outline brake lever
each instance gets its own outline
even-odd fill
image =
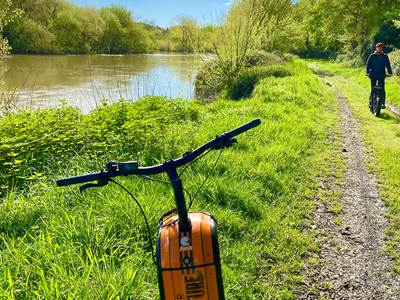
[[[238,143],[237,140],[238,139],[233,138],[235,139],[229,139],[227,143],[226,148],[232,147],[233,145]]]
[[[221,141],[215,146],[214,145],[213,149],[217,149],[217,150],[219,149],[228,148],[232,146],[233,146],[233,144],[237,143],[237,139],[233,138],[229,138],[231,139],[225,139]]]
[[[109,183],[107,179],[101,179],[103,180],[98,180],[98,182],[96,183],[89,183],[79,187],[79,190],[82,195],[84,191],[90,188],[104,187],[105,186]]]

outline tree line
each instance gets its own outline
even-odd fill
[[[93,53],[145,53],[157,51],[200,52],[213,52],[230,65],[225,72],[230,72],[243,63],[248,51],[255,50],[290,52],[308,57],[341,58],[356,61],[364,59],[371,50],[375,41],[380,40],[395,48],[400,48],[400,2],[396,0],[297,0],[239,0],[233,3],[229,12],[220,24],[202,26],[192,19],[183,17],[178,20],[177,24],[165,29],[153,25],[135,21],[130,12],[122,6],[112,6],[99,9],[77,6],[61,0],[0,0],[0,53],[10,49],[14,53],[56,53],[60,54]]]
[[[215,51],[227,59],[233,68],[244,60],[247,52],[253,49],[268,51],[289,52],[307,57],[331,58],[360,63],[370,54],[378,40],[387,44],[387,51],[400,48],[400,0],[300,0],[296,1],[288,0],[241,0],[234,3],[224,22],[220,27],[219,36],[215,43]]]
[[[151,51],[154,47],[155,39],[143,25],[134,21],[129,11],[123,7],[119,6],[106,7],[99,9],[76,6],[60,0],[14,0],[11,8],[20,13],[3,27],[3,36],[7,41],[13,53],[38,53],[61,54],[90,53],[131,53]]]
[[[60,0],[0,0],[0,53],[5,53],[9,51],[16,54],[88,54],[92,53],[115,54],[138,53],[148,53],[160,50],[168,51],[195,52],[195,47],[192,39],[195,28],[196,34],[201,32],[205,36],[208,32],[212,31],[211,27],[200,27],[194,20],[187,18],[181,18],[178,24],[166,29],[150,24],[135,21],[130,11],[122,6],[115,5],[98,9],[89,7],[82,7]]]

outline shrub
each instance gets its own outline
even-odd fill
[[[259,66],[276,65],[282,63],[284,59],[284,56],[277,54],[279,53],[272,52],[268,52],[260,50],[255,50],[250,52],[249,52],[246,57],[246,66],[249,67]]]
[[[391,61],[394,74],[395,75],[398,77],[400,77],[400,50],[395,50],[397,51],[392,52],[389,54]]]
[[[142,162],[149,163],[159,160],[164,153],[168,153],[170,143],[165,142],[165,133],[170,126],[193,121],[197,119],[197,110],[193,104],[183,100],[171,100],[164,97],[147,97],[136,102],[130,102],[122,100],[111,105],[100,107],[85,116],[76,108],[68,106],[43,109],[38,111],[28,110],[10,114],[0,118],[0,198],[11,188],[20,189],[40,179],[50,166],[52,171],[65,167],[71,158],[81,156],[98,161],[105,161],[111,159],[123,160],[138,159]]]
[[[289,68],[290,67],[279,65],[281,66],[276,66],[259,68],[259,75],[261,78],[268,77],[274,77],[281,78],[291,76],[295,73]]]
[[[202,68],[196,76],[195,83],[195,98],[208,102],[213,101],[221,93],[225,86],[227,82],[227,77],[224,72],[224,67],[217,59],[213,59],[204,63]]]

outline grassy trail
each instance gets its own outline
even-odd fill
[[[363,139],[369,153],[369,170],[376,174],[378,181],[378,186],[380,197],[385,203],[389,207],[386,213],[389,223],[386,230],[386,246],[387,251],[394,259],[394,265],[390,263],[392,269],[399,272],[400,260],[399,252],[400,236],[400,213],[399,209],[400,201],[398,190],[400,183],[400,170],[398,162],[400,155],[400,142],[399,138],[400,134],[399,127],[400,119],[391,112],[385,111],[380,118],[375,118],[369,111],[367,106],[368,102],[369,91],[368,87],[369,83],[367,79],[362,77],[362,69],[353,69],[340,65],[329,63],[315,62],[310,64],[311,68],[320,76],[327,78],[344,98],[350,107],[353,114],[359,123]],[[395,82],[391,82],[388,86],[387,91],[389,101],[396,102],[400,88]],[[377,198],[371,204],[371,211],[366,213],[373,212],[372,206],[377,204],[381,201]],[[373,187],[365,190],[366,193],[373,193]],[[368,206],[369,198],[364,200],[364,205]],[[392,297],[396,298],[396,292],[392,289]],[[364,213],[360,210],[356,216]],[[382,226],[377,224],[376,228],[382,228]],[[388,283],[388,286],[394,288],[394,286]],[[356,188],[353,193],[356,194]]]

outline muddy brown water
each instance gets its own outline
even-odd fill
[[[12,101],[15,101],[18,107],[40,107],[58,105],[62,99],[86,112],[100,104],[103,99],[113,102],[121,98],[136,100],[146,95],[159,95],[191,99],[193,95],[195,75],[205,59],[198,55],[164,54],[152,54],[150,55],[125,55],[121,56],[97,55],[50,56],[46,55],[18,55],[5,57],[0,59],[0,79],[9,93],[13,93]]]

